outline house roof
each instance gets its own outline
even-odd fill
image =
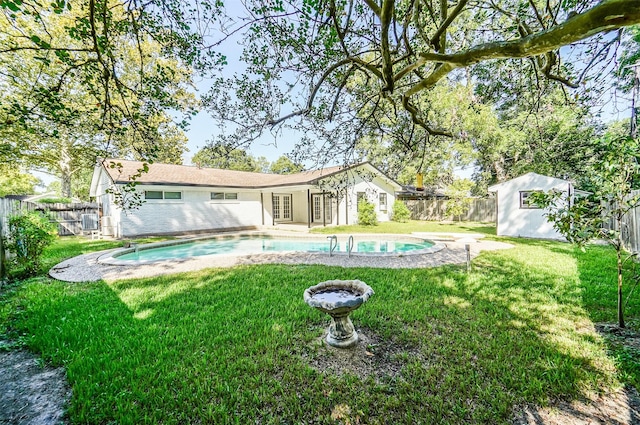
[[[315,184],[322,179],[360,167],[364,167],[376,172],[389,180],[391,184],[400,188],[399,184],[387,177],[379,170],[367,162],[348,167],[338,166],[286,175],[269,174],[199,167],[157,163],[149,164],[149,172],[143,173],[135,180],[141,184],[157,185],[222,187],[235,188],[249,188],[253,189],[280,186],[303,185]],[[117,159],[105,159],[102,163],[104,168],[113,182],[123,184],[131,182],[131,176],[136,175],[143,166],[143,162]],[[118,165],[111,168],[114,163]]]

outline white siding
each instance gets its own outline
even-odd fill
[[[348,209],[348,224],[356,224],[358,220],[357,203],[357,192],[366,192],[368,201],[374,204],[379,222],[389,221],[391,217],[392,207],[395,200],[393,186],[376,177],[373,181],[369,182],[363,180],[357,175],[355,183],[348,192],[348,203],[346,208]],[[379,194],[382,192],[387,193],[387,211],[380,210],[379,199]],[[345,201],[342,198],[341,205],[341,224],[344,224]]]
[[[182,191],[182,200],[148,200],[137,210],[129,211],[121,216],[120,224],[122,236],[132,236],[144,234],[155,234],[209,230],[240,227],[259,226],[262,221],[261,205],[259,192],[238,192],[238,200],[210,200],[210,194],[213,190],[194,189],[179,187],[148,186],[138,188],[142,192],[146,190],[153,190]]]
[[[154,234],[189,232],[265,225],[270,226],[274,221],[272,214],[274,193],[291,195],[293,216],[290,222],[299,223],[309,223],[309,194],[321,193],[319,186],[301,185],[268,188],[261,190],[221,189],[197,187],[151,185],[141,185],[136,188],[142,195],[145,190],[182,192],[182,200],[146,200],[138,209],[125,211],[115,204],[113,195],[105,193],[112,183],[103,167],[97,167],[92,182],[92,194],[102,205],[104,215],[110,217],[114,236],[119,237]],[[336,203],[336,198],[325,198],[331,202],[331,217],[326,217],[322,222],[328,225],[334,224],[357,223],[356,192],[366,192],[376,207],[379,221],[386,221],[390,219],[393,204],[395,200],[394,193],[399,186],[380,177],[375,177],[372,182],[364,181],[357,172],[347,171],[350,184],[347,190],[341,189],[339,195],[340,204]],[[238,194],[238,200],[211,200],[211,192],[233,192]],[[387,194],[387,210],[380,210],[379,195],[382,191]],[[366,166],[364,170],[370,174],[380,175],[370,166]],[[347,192],[347,202],[345,202],[345,192]],[[321,223],[317,219],[314,224]],[[336,196],[335,191],[330,194]]]
[[[529,173],[512,180],[491,187],[489,191],[495,191],[497,196],[497,234],[501,236],[507,236],[549,239],[563,239],[562,235],[555,230],[552,223],[548,221],[545,215],[545,210],[536,208],[532,209],[520,208],[520,192],[533,191],[542,191],[559,190],[565,194],[565,199],[571,186],[570,182],[540,175],[533,173]]]

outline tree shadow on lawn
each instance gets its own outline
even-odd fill
[[[167,276],[150,279],[79,285],[54,284],[42,286],[27,299],[22,327],[34,336],[29,344],[48,360],[65,365],[74,392],[69,414],[77,422],[162,422],[167,423],[226,422],[349,423],[507,423],[514,405],[545,402],[560,397],[573,397],[614,384],[613,367],[581,304],[578,277],[566,278],[565,271],[534,260],[541,247],[523,246],[519,255],[512,250],[482,254],[474,264],[474,271],[468,275],[455,266],[414,270],[366,269],[317,266],[262,265]],[[327,317],[304,304],[301,293],[316,282],[337,278],[363,280],[377,291],[367,304],[352,315],[356,327],[375,333],[379,346],[370,348],[374,356],[388,345],[407,348],[393,357],[403,365],[400,374],[381,380],[348,374],[322,373],[310,367],[311,359],[330,354],[318,341],[329,323]],[[575,261],[572,254],[550,253],[552,265]]]
[[[632,271],[626,270],[623,279],[623,298],[626,304],[624,314],[626,329],[620,329],[617,325],[617,271],[615,250],[608,246],[588,246],[584,252],[576,249],[576,254],[583,294],[583,303],[600,334],[604,336],[611,356],[615,359],[622,381],[638,388],[640,384],[640,290],[630,291],[634,287]]]

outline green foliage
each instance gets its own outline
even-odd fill
[[[615,248],[617,256],[618,294],[618,325],[625,328],[624,315],[624,307],[622,298],[624,267],[628,259],[638,253],[633,253],[625,258],[624,250],[627,243],[628,232],[623,221],[624,215],[640,205],[640,195],[632,195],[635,180],[640,173],[640,145],[637,140],[627,137],[613,136],[602,140],[604,152],[602,158],[594,167],[594,172],[591,178],[594,191],[593,196],[576,200],[573,204],[569,204],[566,193],[555,191],[533,194],[532,200],[545,208],[547,216],[557,230],[571,242],[582,246],[594,239],[603,239]]]
[[[46,198],[40,199],[39,198],[38,203],[48,204],[59,203],[64,203],[62,204],[68,203],[72,203],[72,199],[71,198],[57,197],[55,198]]]
[[[377,226],[378,224],[377,214],[376,213],[374,204],[365,199],[360,199],[358,203],[358,224],[366,226]]]
[[[622,52],[619,63],[619,66],[616,74],[619,80],[618,87],[625,92],[631,92],[634,84],[634,80],[636,76],[636,69],[640,59],[640,26],[632,26],[624,30],[623,35]]]
[[[24,172],[11,166],[0,166],[0,197],[8,195],[26,195],[35,193],[36,186],[42,182],[39,179],[32,175]]]
[[[446,214],[456,217],[460,220],[462,215],[467,212],[471,204],[470,191],[474,183],[467,179],[457,179],[446,189],[445,193],[449,198],[446,205]]]
[[[304,167],[300,164],[294,163],[291,159],[286,156],[280,156],[277,160],[272,163],[270,167],[270,172],[274,174],[294,174],[303,171]]]
[[[46,214],[36,211],[31,211],[26,213],[10,217],[8,223],[8,234],[6,247],[13,256],[11,260],[15,269],[14,275],[34,275],[40,271],[41,257],[45,248],[53,242],[57,236],[57,224],[50,221]]]
[[[408,222],[411,216],[411,213],[408,208],[404,202],[399,200],[395,200],[392,209],[392,215],[391,219],[396,222],[404,223]]]
[[[257,163],[254,157],[243,150],[226,146],[204,147],[193,156],[192,162],[198,166],[239,171],[256,172],[262,172],[261,165]]]
[[[577,105],[581,115],[583,102],[594,99],[587,94],[604,85],[598,66],[615,56],[614,42],[593,34],[611,29],[604,16],[621,16],[613,26],[629,26],[640,22],[633,0],[595,3],[575,0],[553,3],[546,12],[558,18],[549,20],[540,13],[541,3],[498,0],[487,5],[456,0],[434,7],[409,1],[367,1],[363,3],[284,0],[266,6],[262,0],[243,1],[250,13],[243,20],[246,30],[237,31],[243,40],[241,57],[248,67],[242,75],[230,74],[215,81],[203,103],[215,118],[229,124],[232,133],[219,136],[214,142],[246,148],[269,132],[276,135],[292,126],[301,135],[291,156],[300,162],[326,163],[337,160],[350,165],[365,158],[405,184],[417,170],[425,174],[425,183],[451,179],[454,166],[473,162],[473,150],[482,150],[482,185],[508,179],[512,162],[576,172],[574,158],[581,155],[580,133],[563,124],[572,124],[570,119],[538,124],[537,115],[549,110],[549,118],[554,115],[546,99],[550,94],[559,105]],[[569,61],[586,64],[579,67],[560,59],[559,48],[575,42],[585,43],[582,49],[574,49]],[[480,117],[472,128],[473,115],[479,110],[483,117],[492,114],[496,117],[483,125]],[[505,127],[492,125],[504,114],[511,123]],[[483,83],[482,89],[475,93],[472,84]],[[576,128],[592,121],[579,119]],[[530,132],[541,124],[542,132]],[[581,17],[568,20],[575,12]]]
[[[87,198],[89,182],[82,170],[92,169],[97,157],[127,157],[143,160],[156,159],[170,163],[180,162],[187,141],[182,129],[197,107],[192,84],[193,66],[206,63],[215,68],[216,54],[197,45],[203,40],[184,22],[193,18],[189,13],[182,14],[179,1],[167,6],[164,1],[133,5],[118,1],[80,1],[74,2],[64,1],[44,2],[22,0],[3,3],[0,24],[0,60],[3,64],[3,76],[10,84],[0,94],[0,117],[1,163],[6,159],[47,170],[61,179],[62,196]],[[217,15],[217,6],[209,5],[198,12],[200,17]]]

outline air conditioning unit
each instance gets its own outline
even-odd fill
[[[81,217],[82,230],[86,232],[87,231],[99,230],[98,223],[98,215],[96,214],[82,214]]]

